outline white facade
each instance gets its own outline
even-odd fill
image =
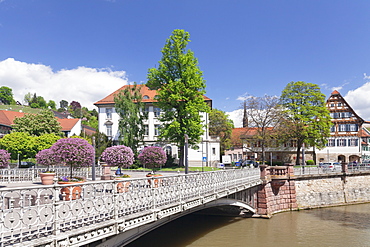
[[[200,113],[205,125],[204,133],[201,138],[202,142],[197,145],[198,148],[193,148],[189,146],[188,151],[188,160],[189,166],[196,167],[209,166],[216,167],[219,162],[220,156],[220,143],[219,138],[213,138],[209,136],[208,127],[208,123],[209,121],[207,113]],[[164,150],[174,158],[178,160],[179,156],[179,151],[177,145],[170,143],[158,142],[159,129],[158,129],[161,123],[158,117],[161,113],[159,108],[155,107],[152,102],[145,102],[145,110],[148,114],[148,119],[144,121],[145,131],[144,138],[144,142],[141,148],[148,146],[160,146],[164,148]],[[118,126],[119,120],[119,116],[114,107],[114,103],[106,104],[97,104],[99,116],[99,131],[105,134],[118,144],[119,132]]]

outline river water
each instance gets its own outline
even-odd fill
[[[250,218],[240,218],[216,216],[196,215],[189,215],[176,220],[157,229],[126,246],[128,247],[223,247],[243,247],[247,246],[260,247],[281,247],[279,246],[290,247],[300,246],[305,247],[340,247],[348,246],[353,247],[362,246],[370,246],[370,204],[354,205],[288,212],[276,214],[270,219]]]

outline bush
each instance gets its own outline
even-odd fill
[[[101,156],[102,161],[106,162],[108,165],[112,166],[116,166],[124,168],[130,167],[133,163],[134,159],[134,154],[131,148],[123,145],[117,145],[119,146],[114,146],[106,148],[103,152]]]
[[[306,165],[311,165],[309,166],[314,165],[314,161],[312,160],[307,160],[306,163]]]
[[[1,149],[0,150],[0,168],[7,168],[9,164],[10,158],[10,153],[8,153],[8,151]]]
[[[39,151],[36,155],[36,160],[38,164],[45,166],[55,165],[55,157],[53,151],[50,149],[46,149]]]
[[[139,155],[138,158],[141,163],[146,167],[144,168],[150,168],[153,170],[162,166],[166,163],[167,157],[166,153],[165,152],[161,147],[156,147],[153,146],[149,147],[145,147]]]

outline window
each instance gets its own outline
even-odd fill
[[[149,135],[149,129],[148,125],[144,125],[144,135],[147,135],[145,136]]]
[[[338,139],[337,142],[337,146],[343,147],[347,145],[347,142],[346,141],[348,140],[344,139]]]
[[[215,155],[216,155],[216,149],[214,148],[212,148],[212,154]]]
[[[348,132],[353,131],[351,132],[358,131],[358,125],[356,124],[340,124],[339,127],[339,131],[343,131],[344,133],[344,131]]]
[[[160,129],[159,131],[160,125],[154,125],[154,134],[155,136],[159,136],[160,134]]]
[[[335,145],[335,140],[333,139],[328,139],[328,141],[327,146],[330,147],[334,147]]]
[[[144,109],[144,113],[148,113],[149,111],[149,106],[145,106]]]
[[[342,103],[338,103],[337,106],[340,107],[342,106]]]
[[[160,108],[154,107],[153,112],[154,110],[154,117],[159,117],[160,115]]]
[[[144,95],[143,98],[144,99],[149,99],[149,96],[148,95]]]
[[[349,146],[358,146],[358,139],[356,138],[353,138],[349,139]]]
[[[106,108],[106,118],[108,119],[112,119],[112,108]]]
[[[237,160],[237,154],[233,154],[233,160]]]
[[[330,128],[330,132],[335,132],[335,125],[332,125]]]
[[[112,125],[106,125],[106,132],[108,137],[112,137]]]

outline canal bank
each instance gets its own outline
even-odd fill
[[[305,174],[295,175],[292,163],[287,165],[278,167],[261,166],[261,180],[263,181],[258,190],[257,199],[257,212],[253,217],[262,217],[269,218],[273,215],[280,212],[291,211],[306,209],[365,203],[370,202],[370,171],[365,171],[347,172],[347,166],[343,165],[342,171],[329,173],[311,174]]]

